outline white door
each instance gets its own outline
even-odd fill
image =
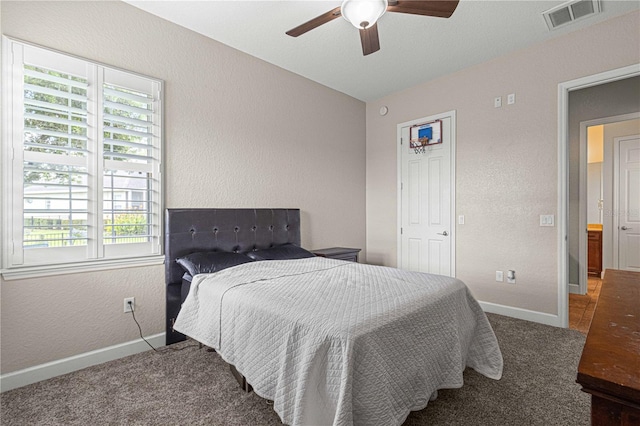
[[[454,228],[452,224],[453,205],[454,201],[452,183],[454,182],[453,173],[452,155],[455,142],[455,111],[444,114],[428,117],[399,125],[400,147],[400,239],[399,265],[403,269],[450,276],[455,276],[454,253]],[[411,128],[417,125],[436,121],[441,119],[442,127],[442,143],[426,147],[423,153],[417,153],[410,148]]]
[[[618,228],[617,233],[618,245],[618,269],[634,271],[640,271],[640,135],[615,139],[615,148],[617,148],[617,172]]]

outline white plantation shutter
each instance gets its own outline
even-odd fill
[[[8,96],[5,101],[7,137],[3,146],[3,173],[8,197],[3,203],[5,229],[10,229],[3,238],[6,242],[3,263],[4,268],[95,262],[161,255],[161,183],[161,109],[162,81],[112,68],[3,37],[4,64],[3,75]]]
[[[155,136],[157,131],[157,105],[154,95],[159,89],[158,85],[147,79],[143,79],[111,70],[105,73],[105,81],[103,85],[103,152],[104,166],[103,189],[103,219],[105,226],[103,234],[107,252],[123,251],[122,245],[136,245],[153,243],[161,229],[159,225],[160,211],[159,198],[160,194],[159,179],[160,150],[159,139]]]
[[[30,249],[45,247],[69,247],[86,246],[88,185],[87,150],[87,79],[24,63],[23,95],[24,109],[23,148],[23,248]]]

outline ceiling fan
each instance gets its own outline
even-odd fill
[[[363,52],[365,56],[378,51],[380,47],[377,26],[377,20],[386,12],[394,12],[446,18],[451,17],[460,0],[431,0],[427,1],[413,0],[344,0],[342,5],[286,32],[288,36],[297,37],[338,17],[342,16],[359,30]]]

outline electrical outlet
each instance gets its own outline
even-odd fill
[[[133,297],[129,297],[124,299],[124,313],[128,313],[133,311],[135,308],[135,298]]]
[[[508,270],[507,275],[507,282],[511,284],[515,284],[516,282],[515,270]]]
[[[503,282],[504,281],[503,272],[504,271],[496,271],[496,281],[501,282]]]
[[[515,104],[515,93],[514,93],[507,95],[507,104],[510,105]]]

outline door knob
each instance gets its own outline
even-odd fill
[[[446,230],[442,233],[436,233],[439,235],[448,236],[448,232]]]
[[[625,226],[623,226],[619,229],[624,230],[630,230],[633,228],[629,228]]]

